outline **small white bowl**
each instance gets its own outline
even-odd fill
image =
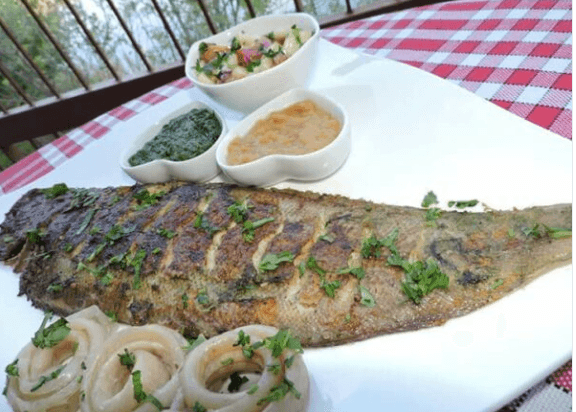
[[[307,13],[293,13],[280,15],[269,15],[251,19],[230,29],[194,43],[189,50],[185,65],[186,76],[201,90],[216,101],[234,110],[245,113],[249,113],[275,97],[293,88],[305,87],[314,68],[316,59],[320,28],[316,19]],[[296,53],[280,64],[262,72],[249,75],[245,78],[222,84],[208,84],[198,81],[195,69],[196,62],[199,57],[199,44],[202,42],[228,45],[236,35],[242,32],[249,35],[259,36],[264,35],[272,31],[286,30],[295,24],[303,30],[315,31],[313,35]]]
[[[197,101],[188,104],[168,114],[136,136],[127,150],[121,155],[120,162],[122,169],[135,180],[144,183],[159,183],[171,180],[180,180],[198,182],[203,182],[211,179],[216,176],[219,172],[215,157],[216,150],[220,142],[227,131],[226,121],[216,110],[201,102]],[[212,110],[222,125],[222,132],[218,138],[208,150],[200,155],[188,160],[180,161],[174,161],[162,159],[156,160],[137,166],[130,166],[128,161],[130,157],[143,147],[145,143],[154,138],[160,131],[163,125],[167,123],[172,119],[188,112],[195,108]]]
[[[303,89],[293,89],[274,99],[245,118],[226,134],[216,151],[216,159],[219,166],[225,174],[238,183],[244,185],[263,186],[272,185],[288,179],[307,181],[319,180],[332,174],[344,163],[350,151],[351,143],[351,129],[348,116],[344,108],[339,104],[318,93]],[[337,137],[328,145],[311,153],[299,155],[269,155],[241,165],[230,165],[227,161],[228,146],[233,139],[239,136],[245,136],[258,120],[265,118],[272,112],[281,110],[297,102],[307,99],[311,100],[334,116],[341,124],[341,130]]]

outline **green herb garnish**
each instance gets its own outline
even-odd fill
[[[332,234],[326,234],[319,237],[319,240],[324,241],[328,243],[333,243],[335,240],[335,236]]]
[[[247,394],[251,395],[255,393],[256,393],[259,388],[260,387],[256,384],[252,384],[254,385],[251,385],[247,392]]]
[[[267,34],[266,37],[273,41],[275,40],[275,37],[274,32],[271,32]]]
[[[6,366],[5,371],[8,376],[17,377],[19,376],[19,372],[17,364],[18,363],[18,359],[16,359],[10,364]]]
[[[237,202],[235,202],[227,208],[227,214],[232,217],[233,220],[237,223],[241,223],[247,219],[247,213],[250,208],[253,208],[253,206]]]
[[[64,245],[64,251],[67,252],[71,252],[73,249],[73,245],[69,242]]]
[[[44,230],[36,228],[32,229],[28,229],[26,232],[26,235],[28,239],[31,243],[37,243],[35,244],[41,243],[41,239],[47,235],[47,234]]]
[[[375,300],[374,298],[366,287],[365,287],[361,285],[358,286],[361,297],[361,304],[368,307],[374,307],[375,305]]]
[[[297,399],[301,398],[300,392],[295,389],[293,382],[286,378],[284,378],[282,382],[271,389],[269,395],[260,399],[257,404],[260,405],[264,403],[274,402],[278,402],[285,398],[285,397],[289,392]]]
[[[161,253],[161,249],[158,247],[156,247],[156,248],[152,250],[152,254],[155,255],[159,254]]]
[[[326,274],[326,271],[321,268],[318,264],[316,260],[313,256],[309,256],[309,257],[306,263],[306,267],[314,271],[320,275],[322,276]]]
[[[156,193],[150,193],[147,189],[143,188],[135,194],[134,193],[133,198],[139,201],[138,205],[135,206],[135,210],[142,210],[147,208],[158,203],[160,198],[165,195],[165,192],[163,191]]]
[[[123,354],[118,354],[120,364],[121,364],[127,367],[129,371],[133,371],[132,370],[136,362],[136,358],[134,354],[130,352],[129,352],[127,348],[125,348]]]
[[[42,376],[40,377],[38,382],[35,386],[31,388],[31,392],[34,392],[44,385],[45,383],[55,379],[60,375],[65,366],[62,366],[55,370],[47,376]]]
[[[204,54],[207,51],[208,47],[207,43],[203,42],[202,41],[199,45],[199,50],[200,54]]]
[[[436,225],[436,220],[441,217],[442,212],[441,209],[434,207],[435,208],[430,208],[426,210],[425,219],[429,225],[434,226]]]
[[[104,286],[108,286],[114,278],[114,277],[111,272],[107,272],[101,277],[100,281]]]
[[[438,200],[435,194],[431,191],[429,191],[425,196],[422,202],[421,206],[424,208],[428,208],[430,205],[439,203],[438,202]]]
[[[275,375],[278,375],[281,371],[281,365],[279,364],[272,364],[267,366],[267,370],[271,372]]]
[[[466,201],[449,201],[448,204],[449,208],[454,206],[459,209],[462,209],[475,206],[480,202],[477,200],[470,200]]]
[[[299,28],[294,24],[291,28],[297,42],[299,46],[302,46],[303,43],[300,37],[300,33],[301,29]]]
[[[497,288],[503,284],[505,282],[501,279],[496,280],[491,286],[492,291],[493,290]]]
[[[89,232],[90,235],[95,235],[101,232],[101,228],[99,226],[95,226],[91,228]]]
[[[106,311],[105,314],[112,322],[116,322],[118,321],[118,317],[116,313],[114,311],[108,310],[110,311]]]
[[[259,269],[262,271],[271,271],[277,269],[281,263],[286,262],[292,262],[294,258],[293,252],[288,251],[284,251],[277,254],[268,254],[264,256],[259,265]]]
[[[194,405],[193,404],[192,412],[206,412],[207,410],[200,402],[196,401]]]
[[[417,304],[421,302],[422,297],[428,294],[433,290],[439,288],[448,289],[449,281],[448,276],[441,272],[436,261],[431,258],[425,262],[417,261],[413,263],[405,262],[402,266],[406,271],[405,281],[402,284],[402,289],[407,296]]]
[[[194,349],[202,343],[206,341],[206,339],[203,335],[199,335],[196,339],[187,339],[188,345],[182,348],[182,349],[186,351],[190,351]]]
[[[34,346],[41,349],[50,348],[55,346],[67,337],[71,330],[68,325],[68,322],[62,318],[47,327],[46,326],[47,321],[52,318],[53,314],[51,311],[46,312],[40,328],[36,331],[32,342]]]
[[[544,225],[545,227],[546,233],[547,233],[549,237],[557,239],[560,238],[564,238],[571,237],[572,235],[572,230],[573,229],[569,228],[549,227]]]
[[[150,403],[156,407],[160,411],[164,409],[164,407],[158,399],[151,395],[146,394],[143,389],[141,378],[141,371],[137,370],[132,373],[132,380],[134,391],[134,397],[138,403]]]
[[[143,262],[146,256],[146,251],[143,249],[139,249],[133,257],[129,258],[128,263],[127,261],[128,266],[132,266],[134,269],[134,275],[133,288],[138,290],[141,286],[140,275]]]
[[[45,189],[41,189],[47,199],[52,199],[64,194],[65,194],[70,190],[65,183],[59,183],[54,185],[50,188]]]
[[[95,214],[99,209],[90,209],[86,215],[79,228],[75,234],[80,235],[87,227]]]
[[[246,70],[249,72],[253,72],[255,67],[260,66],[261,62],[261,60],[259,59],[254,60],[250,61],[246,67]]]
[[[63,289],[63,285],[55,283],[48,285],[47,291],[53,293],[57,293],[62,291]]]
[[[182,302],[183,304],[183,308],[186,309],[188,308],[188,302],[189,298],[187,294],[185,293],[183,293],[181,297]]]
[[[256,229],[270,222],[274,221],[274,218],[270,217],[268,218],[264,218],[253,222],[248,220],[244,222],[243,229],[242,228],[244,242],[250,242],[254,239],[255,235],[255,229]]]
[[[321,280],[320,287],[325,290],[326,295],[329,297],[334,298],[336,289],[340,287],[341,286],[341,282],[339,280],[335,280],[331,282],[326,281],[326,280],[322,275]]]
[[[241,45],[237,37],[234,37],[231,42],[231,51],[234,52],[240,49],[241,49]]]
[[[300,274],[300,278],[301,277],[305,274],[306,266],[305,262],[302,261],[299,265],[298,268]]]
[[[206,232],[212,237],[214,233],[219,230],[219,228],[211,226],[205,218],[203,213],[199,212],[194,222],[194,227],[200,230],[202,230]]]
[[[365,272],[363,268],[361,267],[353,267],[351,268],[345,268],[341,269],[336,272],[338,274],[351,274],[357,277],[359,280],[364,278],[365,276]]]
[[[177,235],[178,234],[174,231],[167,229],[163,228],[159,228],[156,233],[168,239],[171,239]]]
[[[203,305],[207,305],[209,302],[209,298],[206,289],[203,289],[199,291],[196,297],[196,301],[200,304]]]
[[[232,357],[228,357],[230,358],[227,358],[222,361],[221,360],[221,364],[225,366],[230,365],[234,363],[234,359]]]

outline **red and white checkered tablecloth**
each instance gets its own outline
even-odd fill
[[[442,77],[498,105],[523,118],[555,133],[561,138],[572,139],[572,2],[565,0],[457,0],[369,18],[322,30],[321,36],[336,44],[362,52],[403,62]],[[82,150],[92,142],[101,138],[117,125],[181,91],[193,87],[189,80],[182,78],[121,106],[72,131],[0,173],[0,189],[4,194],[30,183],[54,169]],[[505,412],[572,411],[572,363],[569,362],[552,375],[501,410]]]

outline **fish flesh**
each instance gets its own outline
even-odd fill
[[[339,196],[291,190],[244,188],[231,185],[170,182],[164,184],[85,189],[32,189],[15,203],[0,226],[0,258],[20,275],[20,295],[26,295],[35,307],[65,316],[95,304],[121,322],[133,325],[160,324],[179,331],[186,336],[212,336],[250,324],[262,324],[292,331],[306,346],[329,346],[381,335],[439,325],[484,306],[520,288],[538,276],[571,262],[571,204],[527,208],[523,210],[474,212],[393,206]]]

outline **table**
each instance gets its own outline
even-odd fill
[[[323,30],[321,36],[335,44],[361,52],[406,63],[446,79],[482,97],[527,120],[553,132],[565,139],[572,139],[572,67],[571,2],[547,0],[498,0],[470,1],[466,0],[433,5],[374,17],[349,23]],[[24,186],[53,170],[127,120],[176,94],[193,87],[189,80],[182,78],[121,106],[72,131],[0,173],[0,190],[7,193]],[[571,411],[571,380],[572,366],[569,362],[554,374],[505,407],[500,411]]]

